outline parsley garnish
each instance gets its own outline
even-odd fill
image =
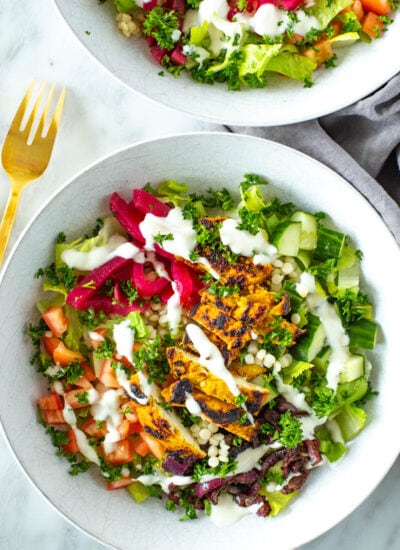
[[[282,414],[279,423],[281,430],[279,436],[279,442],[283,445],[289,448],[293,448],[297,446],[301,442],[303,438],[303,434],[300,420],[296,416],[295,418],[289,410]]]
[[[175,41],[173,38],[174,31],[179,30],[179,19],[175,11],[165,11],[162,7],[158,6],[147,12],[146,18],[143,23],[143,33],[148,36],[152,36],[160,47],[170,50],[175,47]]]

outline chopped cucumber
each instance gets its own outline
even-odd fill
[[[377,325],[376,323],[365,318],[362,318],[348,326],[348,333],[350,340],[350,347],[356,349],[360,348],[363,349],[374,349],[377,339]]]
[[[310,267],[313,257],[313,251],[300,249],[299,250],[296,256],[296,260],[302,270],[305,270]]]
[[[346,361],[343,369],[339,377],[339,383],[350,382],[362,376],[364,376],[365,372],[365,359],[363,355],[357,354],[352,354]]]
[[[300,337],[296,345],[293,349],[292,354],[296,359],[307,362],[311,362],[321,350],[325,344],[326,334],[324,327],[319,318],[311,314],[308,315],[307,333],[303,336]]]
[[[315,218],[312,214],[302,211],[295,211],[290,218],[291,221],[300,222],[301,224],[301,228],[300,249],[305,250],[314,250],[317,245],[317,235],[318,229],[317,222]]]
[[[273,233],[271,241],[273,245],[275,245],[280,254],[288,256],[296,256],[300,247],[301,229],[301,223],[299,222],[286,221],[278,224]]]
[[[328,367],[329,361],[332,351],[330,347],[328,346],[324,346],[321,350],[312,361],[312,362],[317,369],[323,373],[326,373],[327,367]]]
[[[317,245],[314,254],[314,258],[321,261],[325,261],[331,259],[339,260],[347,237],[342,233],[324,227],[320,227],[318,233]]]
[[[339,269],[338,273],[337,282],[338,291],[339,295],[344,294],[346,289],[350,289],[357,293],[359,289],[359,275],[360,271],[358,262],[352,266],[340,269]]]
[[[148,488],[139,481],[135,481],[135,482],[128,486],[127,488],[129,492],[133,498],[137,503],[141,503],[149,497],[149,493]]]

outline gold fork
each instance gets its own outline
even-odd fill
[[[65,88],[62,90],[46,133],[43,135],[49,110],[51,106],[55,87],[51,86],[42,114],[38,122],[38,116],[42,105],[46,84],[42,85],[39,94],[25,125],[21,126],[37,82],[33,81],[20,104],[5,139],[2,151],[2,161],[3,167],[11,182],[11,191],[0,227],[0,266],[2,262],[13,225],[21,192],[27,184],[35,180],[41,176],[48,165],[54,144],[65,98]],[[38,124],[31,143],[30,138],[36,123]]]

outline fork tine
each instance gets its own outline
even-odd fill
[[[55,108],[54,112],[46,137],[49,140],[53,139],[54,141],[56,135],[59,123],[63,108],[66,92],[66,88],[64,87],[61,93],[58,101]]]
[[[22,132],[27,142],[31,133],[32,127],[37,116],[42,100],[46,85],[46,83],[43,83],[40,89],[38,96],[30,114],[25,126],[22,130],[21,134]]]
[[[48,95],[44,109],[38,125],[37,129],[35,133],[34,140],[42,136],[44,128],[52,100],[54,94],[55,86],[56,85],[52,85]]]
[[[21,102],[13,119],[10,126],[16,131],[19,131],[27,106],[28,105],[33,91],[36,85],[36,81],[34,78]]]

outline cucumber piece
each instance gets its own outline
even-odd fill
[[[377,324],[371,320],[364,318],[362,318],[348,326],[348,333],[350,340],[350,347],[355,349],[359,348],[364,349],[374,349],[377,339]]]
[[[354,438],[364,428],[366,421],[367,413],[361,408],[357,407],[353,405],[345,405],[335,417],[335,420],[339,426],[343,437],[344,441],[347,442]]]
[[[357,293],[358,293],[359,289],[359,277],[360,273],[359,264],[357,263],[352,266],[344,268],[338,270],[337,285],[339,295],[344,294],[346,289],[350,289]]]
[[[313,365],[320,371],[325,374],[328,366],[330,357],[332,352],[330,346],[326,346],[321,349],[321,350],[317,355],[312,361]]]
[[[364,376],[365,372],[365,359],[363,355],[357,354],[352,354],[346,361],[343,369],[339,377],[339,382],[342,383],[346,382],[350,382],[362,376]]]
[[[286,221],[278,224],[273,233],[271,241],[273,245],[277,248],[280,254],[288,256],[296,256],[300,247],[301,229],[301,223],[299,222]]]
[[[317,244],[314,255],[314,258],[323,262],[332,258],[338,261],[342,253],[347,236],[342,233],[324,227],[320,227],[318,233]]]
[[[325,344],[326,334],[324,327],[319,318],[309,313],[308,318],[308,322],[306,326],[307,332],[305,335],[300,337],[294,348],[292,348],[292,355],[298,360],[308,362],[310,363],[319,353]]]
[[[135,482],[128,486],[127,488],[130,494],[135,501],[139,504],[145,500],[149,497],[149,493],[148,488],[139,481],[135,481]]]
[[[313,259],[313,251],[300,249],[299,250],[296,256],[296,261],[299,265],[302,270],[305,270],[310,267],[311,263]]]
[[[300,222],[301,224],[301,228],[300,249],[305,250],[314,250],[317,245],[317,239],[318,227],[317,222],[315,218],[312,214],[302,211],[295,211],[290,218],[291,221]]]

